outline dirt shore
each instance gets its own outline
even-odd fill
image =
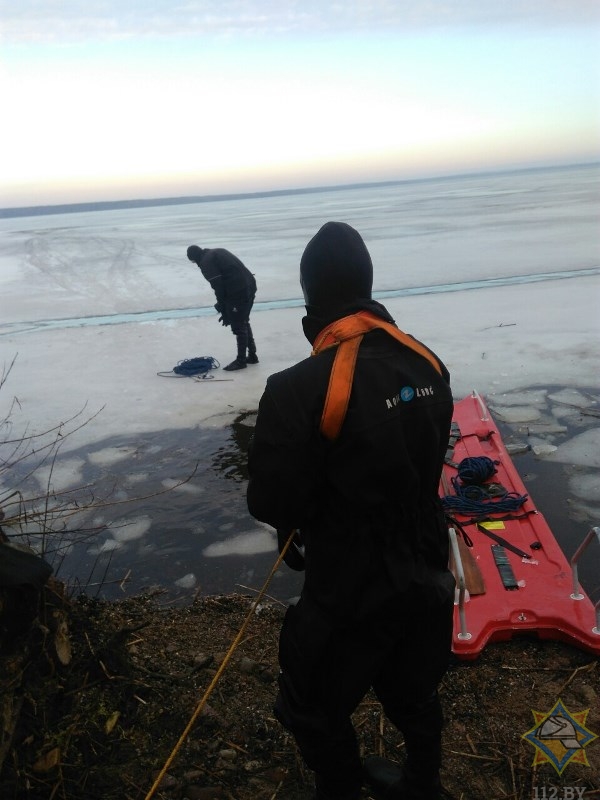
[[[272,705],[276,690],[278,633],[285,608],[278,604],[261,605],[250,613],[254,600],[244,596],[196,597],[186,608],[161,606],[161,594],[108,603],[87,598],[66,599],[55,585],[46,594],[42,615],[25,634],[1,647],[2,739],[0,782],[3,800],[26,798],[50,800],[147,800],[151,797],[197,800],[309,800],[313,778],[301,763],[292,740],[273,717]],[[522,737],[536,725],[533,710],[547,714],[559,699],[572,714],[590,709],[585,722],[587,729],[600,735],[600,671],[595,657],[566,645],[527,639],[489,645],[477,661],[454,663],[440,687],[447,720],[444,736],[444,784],[458,800],[491,800],[503,798],[600,797],[600,738],[591,742],[559,773],[550,763],[533,764],[538,750]],[[367,696],[353,717],[364,754],[381,754],[401,761],[403,752],[402,738],[385,719],[375,698]],[[246,619],[247,628],[199,714],[196,710]]]

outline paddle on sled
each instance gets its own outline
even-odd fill
[[[485,594],[486,590],[483,575],[471,551],[461,535],[457,535],[458,548],[463,568],[465,583],[465,587],[470,595],[478,595]],[[458,582],[458,575],[452,551],[450,551],[449,567]],[[444,495],[450,494],[447,480],[445,475],[442,471],[441,484]]]

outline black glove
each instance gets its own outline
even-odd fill
[[[305,570],[304,547],[300,533],[297,529],[294,533],[293,538],[284,556],[284,561],[292,570],[301,571]],[[277,532],[279,553],[282,552],[292,532],[288,530],[279,529]]]
[[[222,323],[223,326],[228,326],[231,324],[230,323],[227,317],[223,315],[221,315],[218,320],[218,321]]]

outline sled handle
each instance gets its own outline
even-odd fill
[[[584,599],[578,574],[578,563],[580,558],[591,543],[595,536],[600,544],[600,527],[592,527],[570,560],[572,570],[573,590],[570,596],[572,600],[580,600]],[[592,629],[594,633],[600,635],[600,600],[595,604],[596,626]]]
[[[485,406],[481,397],[477,391],[473,388],[471,397],[476,400],[480,410],[480,419],[485,422],[490,420]]]
[[[469,640],[472,635],[468,632],[466,623],[465,602],[465,581],[463,565],[458,545],[456,532],[452,526],[448,530],[449,539],[456,567],[459,590],[459,595],[458,606],[460,625],[460,630],[458,634],[458,639],[463,640]]]

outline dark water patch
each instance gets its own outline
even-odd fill
[[[253,426],[253,415],[245,412],[225,428],[161,431],[132,437],[118,435],[57,457],[50,479],[44,471],[25,477],[32,464],[19,464],[11,476],[26,497],[37,497],[47,481],[54,489],[53,505],[63,503],[63,490],[68,486],[69,516],[54,522],[60,532],[44,536],[44,549],[56,575],[76,589],[111,600],[157,587],[164,589],[165,598],[175,602],[199,591],[202,595],[235,593],[242,586],[259,589],[270,570],[277,554],[275,534],[251,518],[246,507],[247,449]],[[269,594],[284,601],[299,593],[299,581],[284,568],[274,577]],[[42,540],[29,525],[29,536],[19,536],[17,540],[31,540],[39,546]],[[74,503],[82,510],[72,515]],[[216,556],[206,554],[216,548]]]
[[[600,500],[585,501],[572,490],[590,477],[598,476],[598,468],[593,464],[561,462],[554,460],[552,449],[565,444],[586,431],[600,428],[600,398],[597,388],[571,388],[560,386],[531,386],[486,399],[503,440],[512,455],[513,462],[538,510],[543,514],[559,545],[568,559],[572,557],[591,527],[600,525]],[[596,603],[600,598],[600,548],[593,541],[579,563],[579,577],[585,589]],[[527,416],[527,411],[536,411],[535,418],[526,420],[513,419],[515,407],[523,410],[522,416]]]

